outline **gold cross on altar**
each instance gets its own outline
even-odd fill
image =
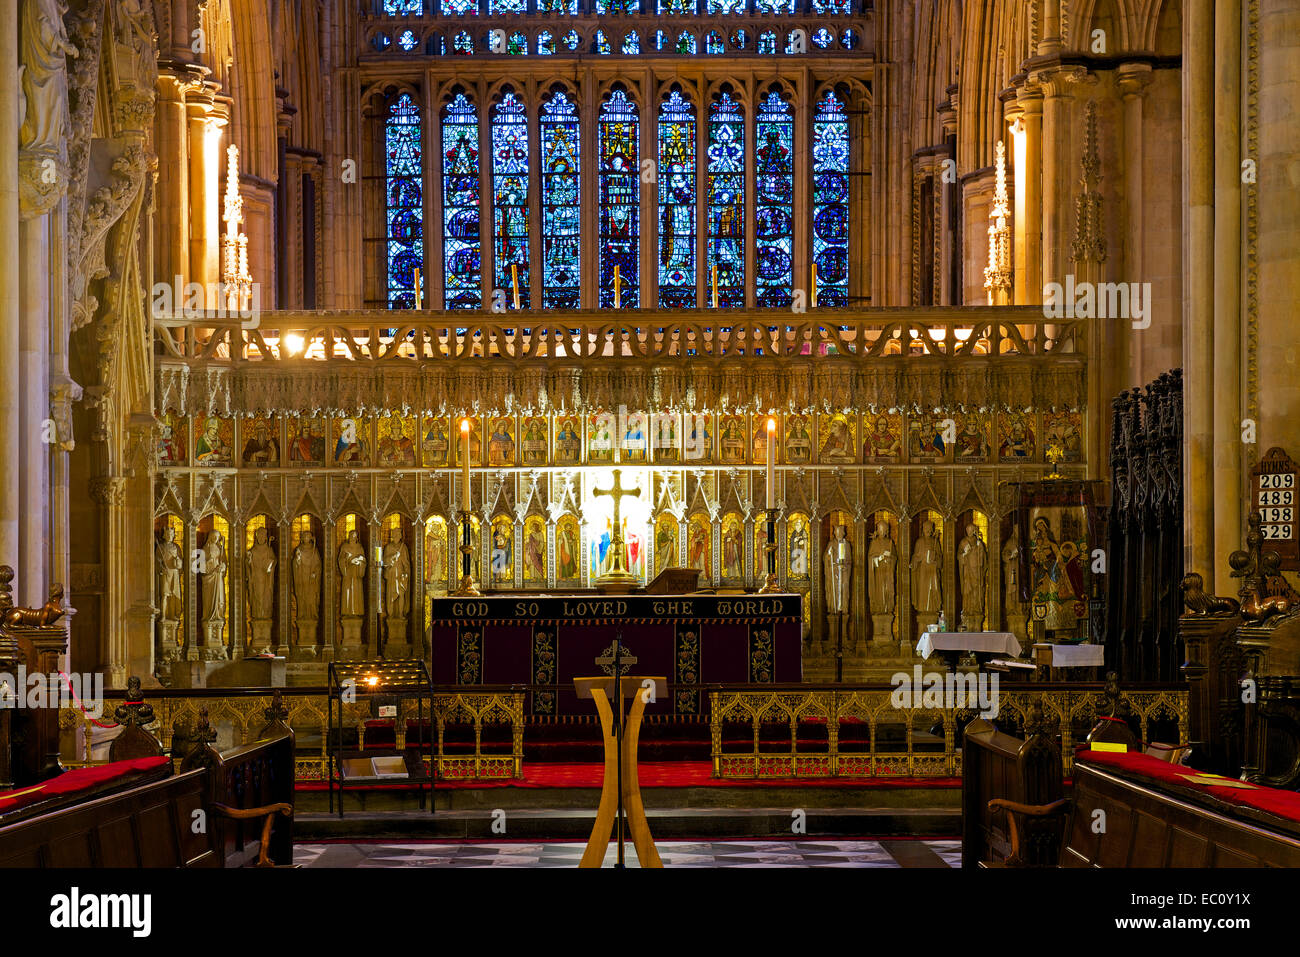
[[[613,522],[611,546],[614,552],[613,565],[609,572],[597,579],[597,585],[622,585],[634,581],[634,576],[627,570],[624,554],[625,545],[622,534],[621,521],[621,499],[625,497],[639,497],[641,490],[639,485],[632,489],[624,489],[621,483],[621,470],[616,468],[613,472],[613,484],[609,490],[593,489],[592,493],[593,497],[610,496],[613,501]]]

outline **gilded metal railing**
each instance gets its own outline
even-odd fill
[[[434,693],[432,716],[426,706],[425,720],[432,718],[433,743],[439,776],[448,780],[522,778],[524,703],[523,692],[494,691],[471,693]],[[271,703],[271,695],[191,695],[151,692],[147,696],[156,716],[156,723],[149,728],[169,751],[176,731],[184,734],[198,720],[200,708],[207,708],[210,725],[218,732],[216,746],[222,750],[252,742],[266,722],[264,711]],[[301,782],[324,781],[328,775],[328,714],[326,694],[319,692],[297,693],[291,688],[282,691],[289,726],[294,730],[296,742],[296,779]],[[70,707],[60,710],[60,729],[70,737],[62,752],[74,763],[93,763],[91,748],[93,720]],[[484,725],[500,723],[511,725],[509,753],[483,753]],[[373,718],[367,703],[343,703],[343,727],[355,729],[359,740],[364,740],[365,723]],[[416,720],[418,712],[415,700],[401,700],[395,722],[396,747],[405,748],[407,720]],[[473,730],[472,751],[466,740],[463,751],[447,743],[447,728],[463,724]],[[77,745],[70,740],[80,724],[82,733]]]
[[[206,313],[155,322],[159,360],[250,362],[349,360],[358,361],[441,360],[480,357],[515,359],[616,357],[646,359],[746,356],[771,357],[846,355],[862,357],[925,355],[945,358],[1011,355],[1085,355],[1086,321],[1046,319],[1040,307],[921,307],[817,310],[800,313],[763,310],[581,310],[565,313],[524,310],[501,314],[465,311],[268,311],[251,318]]]
[[[710,691],[713,777],[729,778],[814,777],[958,777],[961,772],[961,755],[957,733],[958,719],[974,713],[953,708],[898,706],[892,686],[826,690]],[[1058,724],[1064,774],[1071,774],[1075,747],[1100,716],[1112,714],[1113,702],[1100,688],[999,691],[997,724],[1010,730],[1022,728],[1035,702],[1041,703],[1047,722]],[[1161,719],[1177,723],[1178,744],[1189,740],[1189,692],[1180,687],[1120,691],[1117,714],[1136,718],[1143,743],[1149,742],[1153,722]],[[748,725],[752,736],[743,749],[728,750],[728,724],[734,734],[736,724]],[[867,733],[845,748],[845,727],[863,729]],[[825,739],[811,732],[824,723]]]

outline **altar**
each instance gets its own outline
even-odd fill
[[[791,683],[801,681],[801,597],[796,594],[733,595],[609,595],[591,594],[551,595],[533,593],[466,598],[450,596],[431,600],[431,667],[434,685],[539,685],[527,695],[526,708],[530,716],[589,715],[590,703],[580,703],[573,688],[574,678],[591,675],[620,632],[625,658],[637,673],[667,675],[670,685]],[[646,706],[647,714],[707,715],[709,698],[703,690],[671,688],[669,695]]]

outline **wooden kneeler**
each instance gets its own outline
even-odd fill
[[[637,770],[637,756],[639,731],[652,684],[655,698],[664,692],[666,679],[625,676],[621,679],[617,704],[622,717],[624,701],[631,697],[632,703],[624,719],[621,759],[622,796],[628,832],[642,868],[663,868],[662,862],[651,835],[640,792]],[[609,676],[574,679],[578,698],[591,697],[594,701],[601,720],[605,750],[604,776],[601,797],[596,820],[580,864],[581,868],[598,868],[602,866],[618,818],[620,754],[610,698],[616,680]]]

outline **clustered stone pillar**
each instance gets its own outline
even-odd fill
[[[19,414],[20,285],[18,157],[19,123],[18,0],[0,0],[4,4],[0,9],[0,561],[19,567],[19,477],[21,473]]]

